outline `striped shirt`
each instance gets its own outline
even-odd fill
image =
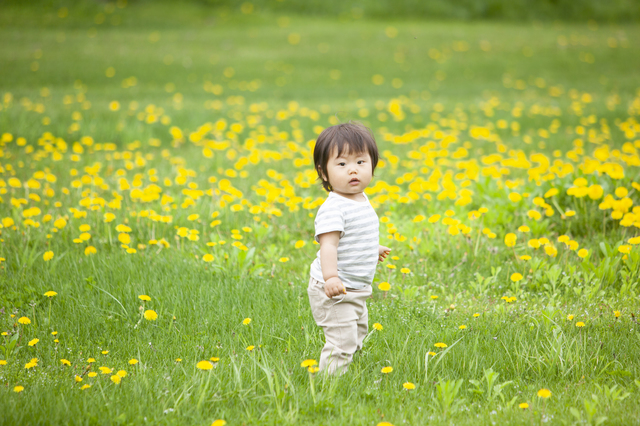
[[[340,231],[340,237],[337,252],[337,262],[338,276],[347,289],[361,289],[372,284],[379,255],[379,224],[378,217],[366,196],[364,202],[358,202],[330,192],[328,197],[318,210],[315,221],[315,240],[319,242],[318,235],[329,232]],[[321,265],[320,250],[318,250],[316,258],[311,265],[310,275],[319,282],[324,283]]]

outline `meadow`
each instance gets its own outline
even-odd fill
[[[640,287],[640,79],[640,30],[634,24],[587,22],[472,22],[366,18],[358,8],[331,18],[260,11],[250,3],[218,9],[197,3],[118,2],[0,4],[0,355],[0,424],[192,424],[205,425],[310,424],[396,425],[445,424],[640,424]],[[312,319],[306,291],[310,265],[319,247],[313,240],[313,218],[326,196],[313,169],[313,145],[321,129],[352,119],[372,128],[382,157],[367,193],[380,219],[381,244],[392,247],[391,256],[378,268],[369,305],[370,333],[346,375],[326,378],[314,371],[325,338]]]

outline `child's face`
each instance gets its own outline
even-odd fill
[[[367,152],[359,153],[352,153],[344,150],[340,156],[337,155],[337,149],[334,149],[327,163],[327,173],[325,177],[329,182],[334,192],[347,198],[353,199],[358,201],[362,200],[361,194],[371,181],[372,177],[372,164],[370,156]]]

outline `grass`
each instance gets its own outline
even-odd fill
[[[638,29],[629,25],[471,23],[348,19],[234,13],[192,4],[114,6],[86,3],[65,13],[56,8],[5,5],[0,20],[0,62],[1,181],[0,326],[6,333],[1,351],[2,424],[208,424],[223,418],[230,424],[495,424],[615,424],[639,422],[638,305],[639,252],[633,240],[638,234],[638,112]],[[393,248],[395,271],[380,265],[369,304],[370,323],[378,323],[345,376],[330,379],[311,374],[299,364],[318,357],[324,337],[311,316],[306,293],[308,267],[318,247],[312,244],[313,215],[325,195],[314,181],[309,147],[320,128],[351,118],[362,120],[374,130],[383,157],[369,194],[381,219],[381,240]],[[603,189],[600,197],[569,195],[580,178]],[[564,235],[589,252],[584,259],[557,238]],[[463,227],[442,225],[448,209]],[[174,200],[152,199],[154,184]],[[211,370],[199,370],[197,363],[217,357]],[[507,233],[518,235],[513,248],[504,243]],[[110,379],[121,369],[127,373],[117,385]],[[147,309],[158,313],[156,321],[143,318]],[[376,289],[382,281],[392,284],[388,293]],[[535,250],[528,240],[548,238]],[[548,399],[536,396],[541,388],[552,391]],[[208,193],[185,192],[189,184]],[[592,170],[594,158],[600,158],[599,173]],[[144,200],[133,188],[150,191]],[[37,357],[37,367],[24,366]]]

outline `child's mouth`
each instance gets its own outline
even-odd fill
[[[359,184],[359,180],[357,179],[353,179],[348,183],[351,185],[355,185]]]

